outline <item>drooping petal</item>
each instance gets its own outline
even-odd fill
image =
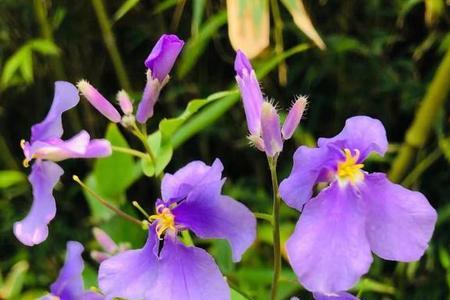
[[[382,172],[366,175],[364,182],[360,189],[367,206],[367,217],[366,232],[372,251],[379,256],[384,259],[409,262],[417,260],[424,254],[432,235],[437,219],[437,213],[422,193],[409,190],[397,184],[391,183]]]
[[[282,151],[283,146],[283,142],[281,132],[279,116],[276,110],[270,102],[264,102],[262,106],[261,117],[261,135],[264,142],[264,149],[268,157],[272,157],[276,155]]]
[[[62,122],[61,117],[62,113],[76,106],[79,101],[78,91],[74,85],[68,82],[62,81],[55,81],[55,91],[52,105],[45,119],[41,122],[31,127],[31,142],[39,140],[45,140],[53,138],[60,138],[63,133]]]
[[[287,242],[286,248],[290,262],[301,284],[310,291],[324,293],[334,293],[346,290],[352,287],[362,275],[367,272],[372,261],[372,257],[367,239],[365,235],[364,216],[364,210],[361,206],[361,200],[350,185],[341,188],[337,183],[333,183],[331,186],[320,192],[318,196],[307,203],[292,235]]]
[[[153,77],[157,79],[162,82],[170,72],[176,60],[184,45],[184,42],[175,35],[167,34],[163,34],[160,38],[145,61],[145,66],[151,70]]]
[[[314,299],[317,300],[358,300],[360,299],[356,297],[351,294],[346,292],[339,292],[337,293],[329,294],[313,293]]]
[[[234,67],[237,74],[236,79],[240,90],[245,112],[248,128],[251,135],[259,136],[261,129],[261,112],[263,101],[263,97],[260,86],[253,69],[248,59],[245,54],[238,50],[236,56]]]
[[[84,263],[81,255],[84,249],[84,247],[78,242],[72,241],[67,242],[67,250],[66,257],[64,265],[61,269],[58,277],[56,281],[52,284],[50,288],[51,294],[65,300],[77,300],[81,297],[84,292],[84,287],[82,275],[82,272],[84,268]]]
[[[328,148],[311,148],[304,146],[300,146],[296,151],[293,158],[293,167],[290,175],[281,182],[279,190],[280,195],[287,205],[298,210],[301,210],[304,204],[312,197],[313,187],[319,180],[322,172],[326,172],[327,168],[332,168],[330,164],[334,163],[334,153],[330,152]]]
[[[151,70],[149,69],[146,74],[147,80],[142,96],[141,100],[138,106],[136,114],[136,120],[142,124],[146,123],[148,119],[152,117],[154,113],[154,107],[159,98],[160,93],[162,88],[167,82],[165,79],[162,83],[158,80],[153,78]]]
[[[32,167],[32,171],[28,178],[32,186],[33,192],[33,203],[30,211],[24,219],[14,224],[14,233],[18,240],[29,247],[43,242],[48,236],[48,228],[47,226],[54,217],[56,212],[55,200],[53,196],[53,189],[60,177],[64,172],[57,164],[50,161],[36,161]]]
[[[99,286],[105,297],[108,300],[118,297],[124,298],[130,300],[137,300],[148,299],[146,296],[147,291],[154,285],[158,272],[158,266],[157,249],[159,242],[155,232],[155,228],[153,226],[149,228],[149,235],[146,243],[143,248],[136,250],[129,250],[114,256],[102,262],[99,269]]]
[[[281,131],[282,131],[283,138],[286,140],[291,138],[294,133],[300,122],[306,107],[307,102],[307,98],[303,96],[302,96],[297,98],[297,99],[292,106],[286,118]]]
[[[221,181],[223,166],[220,160],[216,159],[211,166],[206,165],[203,161],[195,161],[191,162],[173,174],[166,173],[162,179],[161,190],[162,199],[167,202],[173,199],[178,200],[185,198],[192,189],[196,186],[218,181]]]
[[[230,244],[233,254],[233,260],[236,262],[240,260],[242,255],[254,241],[256,236],[256,220],[252,212],[246,206],[230,197],[221,195],[218,197],[205,192],[211,184],[206,184],[205,189],[199,188],[192,192],[185,201],[173,209],[176,223],[192,230],[198,236],[202,238],[215,238],[226,239]]]
[[[90,83],[85,80],[82,80],[78,82],[77,86],[80,91],[83,95],[93,107],[112,122],[116,123],[120,122],[121,118],[120,114],[108,100],[94,87]]]
[[[160,256],[158,278],[155,284],[146,284],[151,289],[147,295],[146,299],[182,300],[230,300],[230,290],[225,280],[213,259],[205,250],[195,247],[187,247],[170,235],[166,235]]]
[[[89,134],[84,130],[79,133],[68,140],[54,139],[46,141],[35,141],[27,152],[30,160],[33,156],[37,158],[55,161],[59,161],[71,158],[83,158],[102,157],[110,155],[112,151],[111,146],[109,141],[103,139],[91,140]]]
[[[341,150],[347,148],[352,151],[356,150],[360,150],[360,161],[363,161],[373,150],[383,156],[386,151],[387,151],[388,145],[385,128],[379,120],[366,116],[355,116],[346,120],[345,125],[341,132],[333,138],[319,138],[318,143],[319,147],[323,147],[329,144],[333,144],[340,148]]]

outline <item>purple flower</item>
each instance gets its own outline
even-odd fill
[[[108,100],[94,87],[90,83],[85,80],[82,80],[77,83],[77,86],[82,95],[86,98],[91,105],[112,122],[117,123],[121,121],[121,117],[120,114]]]
[[[325,294],[317,293],[313,293],[314,299],[317,300],[358,300],[360,299],[346,292],[337,292],[339,293]]]
[[[147,82],[140,102],[136,114],[136,120],[140,123],[145,123],[149,118],[153,116],[153,109],[159,97],[160,91],[167,83],[169,79],[168,75],[184,45],[184,42],[175,35],[171,35],[163,34],[160,38],[145,61],[145,65],[148,69],[147,74]]]
[[[389,181],[383,173],[368,173],[363,170],[363,162],[372,151],[382,155],[386,152],[388,145],[385,130],[381,122],[366,116],[357,116],[347,120],[344,128],[336,137],[319,139],[317,148],[299,147],[294,156],[294,164],[291,174],[280,184],[280,196],[290,206],[303,211],[293,234],[289,239],[286,246],[290,262],[300,281],[307,290],[328,294],[350,289],[363,274],[367,272],[372,261],[371,251],[383,259],[408,262],[418,260],[426,249],[434,228],[437,215],[422,193],[411,191]],[[313,187],[317,182],[330,182],[315,198],[311,199]]]
[[[28,166],[31,160],[35,159],[29,179],[33,189],[33,204],[29,213],[26,218],[14,224],[14,232],[17,238],[24,244],[30,246],[41,243],[47,238],[48,232],[47,224],[54,218],[56,211],[55,200],[52,193],[54,187],[63,173],[62,169],[53,161],[60,161],[69,158],[87,158],[107,156],[111,154],[111,145],[106,139],[92,140],[87,132],[83,131],[68,140],[61,140],[63,132],[61,117],[62,113],[75,106],[79,101],[77,89],[69,82],[57,81],[55,85],[55,96],[49,112],[45,119],[31,128],[31,142],[22,141],[21,145],[25,156],[24,165]]]
[[[262,92],[254,71],[248,59],[243,52],[238,50],[236,56],[234,66],[236,73],[236,79],[240,90],[247,122],[248,129],[250,133],[249,140],[260,150],[266,152],[267,156],[272,157],[276,156],[282,151],[283,145],[283,141],[291,138],[300,121],[306,106],[306,97],[299,97],[289,112],[282,129],[280,129],[280,125],[279,116],[275,108],[270,102],[264,101]]]
[[[221,195],[221,189],[224,182],[222,175],[223,166],[217,159],[211,167],[199,161],[192,162],[173,174],[166,174],[162,181],[161,190],[162,198],[156,202],[156,214],[150,217],[152,223],[149,228],[148,240],[142,249],[126,251],[106,260],[100,265],[99,276],[99,286],[108,299],[119,297],[129,299],[165,299],[170,300],[187,299],[206,300],[213,299],[217,300],[230,299],[229,287],[212,258],[205,250],[192,246],[186,246],[176,237],[181,230],[192,230],[199,238],[219,238],[228,240],[231,246],[234,261],[239,261],[243,253],[254,241],[256,233],[256,221],[252,213],[242,204],[227,196]]]
[[[56,281],[51,285],[50,290],[51,294],[42,297],[41,300],[100,300],[104,299],[104,297],[94,292],[84,290],[84,286],[83,282],[82,273],[84,266],[83,260],[81,255],[83,251],[83,247],[79,242],[69,241],[67,244],[67,252],[64,266],[62,268]]]

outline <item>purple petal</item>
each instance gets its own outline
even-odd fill
[[[368,271],[372,260],[369,244],[365,235],[364,224],[365,219],[363,209],[360,205],[361,200],[349,185],[342,189],[336,182],[329,187],[320,192],[318,196],[307,203],[292,235],[287,242],[286,248],[290,262],[301,284],[310,291],[325,293],[333,293],[349,289],[357,282],[360,277]]]
[[[408,190],[399,185],[391,183],[386,177],[386,175],[381,173],[367,174],[364,181],[366,183],[360,187],[362,196],[367,204],[368,211],[366,228],[366,232],[372,251],[379,256],[384,259],[409,262],[417,260],[424,254],[432,235],[436,222],[437,214],[424,195],[418,192]]]
[[[78,242],[70,241],[67,244],[67,251],[66,256],[65,263],[61,270],[57,279],[51,286],[50,289],[52,295],[59,297],[64,300],[79,300],[84,292],[84,287],[82,276],[82,272],[84,268],[83,260],[81,255],[84,249],[82,245]]]
[[[293,158],[293,167],[290,175],[281,182],[279,190],[280,195],[287,205],[300,211],[305,203],[312,197],[313,187],[319,180],[322,173],[326,173],[327,168],[331,168],[330,163],[334,163],[334,158],[333,153],[328,150],[328,148],[310,148],[305,146],[301,146],[296,151]]]
[[[212,257],[204,250],[196,247],[188,247],[184,245],[171,236],[166,236],[160,258],[160,266],[157,280],[153,287],[149,282],[147,285],[151,290],[146,299],[182,300],[230,300],[230,290],[224,278],[220,272]]]
[[[85,80],[82,80],[78,82],[77,86],[80,91],[83,95],[93,107],[97,110],[112,122],[117,123],[121,121],[121,117],[120,114],[108,100],[94,87],[90,83]]]
[[[249,61],[241,51],[238,50],[235,61],[235,69],[237,74],[236,78],[240,91],[244,107],[248,128],[251,135],[259,136],[261,129],[261,113],[263,102],[264,102],[263,97],[259,83]]]
[[[143,92],[142,98],[138,106],[136,114],[136,120],[142,124],[146,123],[148,119],[152,117],[154,112],[154,107],[159,97],[161,90],[165,83],[165,81],[161,82],[151,77],[151,72],[147,72],[147,80],[146,85]]]
[[[60,138],[63,133],[62,122],[61,117],[62,113],[76,106],[79,101],[79,97],[78,92],[75,86],[68,82],[62,81],[55,81],[55,91],[52,105],[45,119],[41,122],[32,126],[31,142],[39,140],[44,140],[54,138]]]
[[[214,182],[221,181],[223,166],[220,160],[216,159],[210,167],[201,161],[194,161],[188,164],[173,174],[166,173],[162,179],[161,188],[162,199],[167,202],[173,199],[177,200],[184,199],[192,190],[196,186]]]
[[[379,120],[366,116],[356,116],[346,120],[344,128],[339,134],[332,138],[319,138],[318,143],[319,147],[323,147],[329,144],[333,144],[342,149],[347,148],[352,151],[356,149],[360,151],[360,161],[363,161],[373,150],[383,156],[386,151],[387,151],[388,145],[385,128]]]
[[[79,300],[101,300],[105,299],[105,297],[95,292],[88,291],[83,294]],[[65,299],[60,299],[63,300]]]
[[[219,238],[228,240],[232,249],[233,255],[233,260],[236,262],[240,260],[243,253],[248,249],[255,239],[256,235],[256,220],[252,212],[244,205],[230,197],[211,195],[207,192],[208,188],[211,184],[207,184],[204,189],[200,188],[190,194],[187,199],[173,210],[175,217],[176,223],[192,230],[198,236],[202,238]]]
[[[280,122],[278,113],[271,103],[265,101],[262,106],[261,119],[261,135],[264,142],[264,148],[266,153],[269,157],[273,157],[282,151],[283,146],[283,142],[281,134]]]
[[[14,223],[14,234],[22,243],[28,246],[32,246],[42,242],[48,237],[48,223],[55,217],[56,209],[55,200],[53,196],[53,189],[60,177],[64,172],[57,164],[50,161],[37,161],[33,164],[31,173],[28,178],[33,187],[33,203],[29,214],[21,221]]]
[[[317,300],[358,300],[360,299],[355,296],[351,295],[350,293],[344,292],[339,292],[337,293],[329,294],[313,293],[314,299]]]
[[[129,250],[114,256],[102,262],[99,269],[99,286],[105,296],[105,299],[112,299],[116,297],[125,298],[131,300],[136,300],[147,299],[146,294],[149,289],[154,285],[158,272],[158,259],[155,253],[159,243],[155,233],[155,230],[152,226],[149,230],[149,235],[146,244],[142,249],[134,250]]]
[[[184,45],[184,42],[175,35],[164,34],[160,38],[145,61],[145,66],[151,70],[153,78],[157,78],[161,83],[170,72],[176,60]]]
[[[302,96],[297,99],[290,109],[282,128],[282,134],[284,139],[286,140],[291,138],[299,124],[305,110],[307,102],[307,98]]]
[[[112,150],[109,141],[101,139],[97,140],[90,140],[89,134],[83,130],[72,138],[65,141],[58,139],[54,139],[46,141],[37,141],[32,144],[28,151],[26,151],[28,159],[31,159],[33,155],[37,158],[55,161],[59,161],[71,158],[83,158],[102,157],[110,155]]]

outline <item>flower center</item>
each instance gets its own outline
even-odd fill
[[[353,184],[363,179],[365,174],[361,171],[364,165],[357,163],[359,158],[360,154],[359,150],[355,149],[355,153],[354,156],[348,148],[344,149],[345,160],[338,162],[337,169],[337,176],[339,180],[345,182],[349,181]]]
[[[156,232],[159,238],[161,239],[161,235],[167,230],[169,229],[173,231],[176,231],[175,222],[175,218],[170,209],[161,205],[156,208],[157,214],[153,215],[149,217],[150,221],[156,221],[158,222],[156,226]]]

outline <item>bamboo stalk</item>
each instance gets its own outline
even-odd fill
[[[450,87],[450,47],[449,47],[423,99],[412,124],[406,133],[404,142],[401,147],[398,155],[393,162],[389,175],[390,179],[395,182],[399,182],[404,176],[408,170],[412,161],[415,157],[418,150],[424,147],[432,128],[433,123],[439,111],[443,106],[448,95]]]

